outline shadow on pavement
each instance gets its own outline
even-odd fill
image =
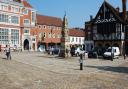
[[[69,57],[67,58],[61,57],[57,55],[43,55],[41,56],[36,56],[39,57],[46,58],[50,58],[63,59],[73,59],[77,57]],[[78,57],[78,59],[79,59],[79,58]]]
[[[47,58],[55,58],[55,56],[49,56],[46,55],[42,56],[38,56],[36,57],[41,57],[44,58],[42,57]]]
[[[1,58],[4,59],[8,59],[6,58]]]
[[[121,73],[127,73],[128,75],[128,67],[117,67],[105,66],[85,66],[83,67],[96,68],[100,70],[108,71]]]

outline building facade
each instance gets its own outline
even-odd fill
[[[75,45],[73,46],[79,47],[79,46],[85,49],[85,36],[84,29],[78,28],[71,28],[73,29],[69,29],[69,40],[70,38],[69,44],[70,46]]]
[[[126,9],[126,0],[122,0],[122,13],[119,8],[115,8],[111,5],[108,2],[104,1],[97,14],[94,19],[90,19],[92,20],[88,22],[86,22],[85,28],[86,26],[86,31],[88,31],[87,34],[88,32],[87,36],[90,36],[88,40],[87,41],[89,40],[94,42],[94,48],[98,49],[100,53],[98,54],[102,54],[104,50],[110,46],[115,46],[120,48],[120,50],[121,54],[126,53],[128,53],[128,45],[127,40],[128,36],[127,35],[128,30],[127,23],[128,25],[127,20],[128,20],[127,18],[127,14],[128,16]]]
[[[31,31],[31,34],[35,34],[36,36],[36,42],[37,48],[41,47],[46,50],[49,48],[54,47],[59,47],[61,42],[61,36],[62,26],[62,22],[61,18],[49,16],[41,15],[37,14],[36,19],[37,17],[36,24],[35,29],[34,27]]]
[[[17,45],[19,48],[20,46],[20,23],[21,17],[23,14],[22,15],[23,3],[22,5],[21,1],[5,0],[0,0],[0,43],[2,50],[8,43],[12,48],[12,46]]]
[[[24,35],[25,35],[24,32],[26,28],[25,22],[26,23],[28,22],[30,26],[28,27],[34,26],[35,24],[35,19],[36,11],[33,9],[32,8],[30,4],[25,0],[0,0],[0,43],[1,49],[5,50],[4,49],[4,48],[6,45],[10,45],[12,49],[15,46],[24,50],[25,48],[26,50],[26,45],[23,44],[25,44],[24,41],[26,39]],[[28,13],[24,13],[26,12],[28,11]],[[29,33],[29,36],[31,39],[30,35]],[[30,29],[29,30],[30,32]]]
[[[20,40],[21,42],[20,46],[21,44],[22,50],[26,50],[35,51],[37,50],[36,39],[36,34],[34,34],[30,31],[35,27],[36,23],[36,10],[34,9],[33,8],[26,0],[22,0],[22,3],[24,7],[23,8],[23,13],[22,11],[23,15],[21,17],[21,25],[20,23],[21,29],[21,33],[20,31],[21,35],[20,34],[21,38]]]

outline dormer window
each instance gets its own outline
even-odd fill
[[[43,25],[43,29],[46,29],[46,25]]]

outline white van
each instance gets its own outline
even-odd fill
[[[104,54],[103,57],[106,58],[112,57],[113,54],[113,58],[118,58],[120,54],[120,52],[119,47],[109,47]]]

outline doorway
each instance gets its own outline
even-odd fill
[[[24,41],[24,50],[29,50],[29,42],[26,38]]]

